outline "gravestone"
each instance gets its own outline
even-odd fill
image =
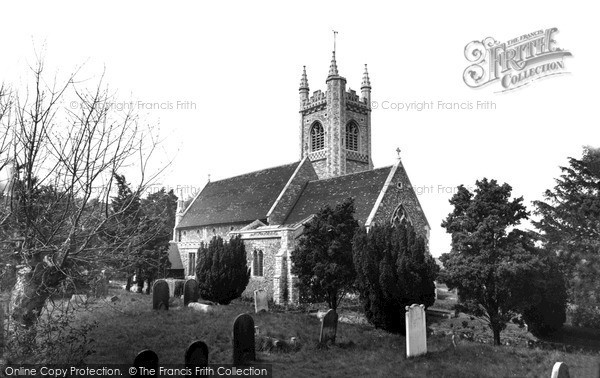
[[[156,281],[153,286],[153,309],[157,310],[161,309],[168,310],[169,306],[169,287],[166,281],[161,279]]]
[[[190,308],[195,311],[207,313],[211,311],[212,311],[212,306],[205,304],[194,302],[192,302],[188,304],[187,307]]]
[[[190,303],[193,302],[197,302],[199,298],[199,289],[198,282],[194,279],[189,279],[185,282],[184,287],[184,306],[186,306]]]
[[[193,369],[197,367],[204,367],[208,366],[208,347],[204,342],[200,341],[195,341],[188,347],[185,353],[185,367]]]
[[[570,376],[568,368],[565,363],[561,362],[556,362],[553,367],[551,375],[551,378],[570,378]]]
[[[146,349],[140,352],[134,359],[133,366],[137,369],[135,373],[130,375],[133,377],[144,377],[151,376],[158,377],[158,355],[154,351]],[[140,368],[150,369],[154,369],[155,374],[151,375],[143,373]]]
[[[233,365],[243,365],[255,360],[255,327],[253,318],[248,314],[241,314],[236,317],[233,326]]]
[[[424,306],[422,305],[413,304],[413,305],[405,307],[406,311],[405,317],[406,325],[406,349],[407,357],[412,357],[428,353],[427,352],[426,333],[426,323]]]
[[[321,343],[326,343],[330,341],[335,344],[337,329],[338,319],[338,315],[335,310],[331,309],[325,314],[322,320],[319,341]]]
[[[260,313],[258,312],[262,311],[268,312],[268,304],[267,293],[266,291],[261,289],[262,290],[255,290],[254,293],[255,309],[255,313]]]

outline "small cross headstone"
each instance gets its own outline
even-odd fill
[[[570,378],[570,376],[568,368],[566,364],[562,362],[556,362],[553,367],[551,375],[551,378]]]
[[[325,314],[322,320],[321,327],[319,342],[322,343],[326,343],[330,341],[335,344],[336,335],[337,333],[338,315],[335,310],[331,309]]]
[[[255,290],[254,293],[255,308],[255,312],[258,313],[262,311],[268,312],[268,306],[267,293],[266,291],[261,289],[262,290]]]
[[[194,279],[189,279],[185,282],[184,287],[184,306],[186,306],[190,303],[193,302],[197,302],[199,298],[199,289],[198,282]]]
[[[163,310],[168,310],[169,304],[169,287],[166,281],[161,279],[156,281],[153,286],[153,309],[156,310],[165,309]]]
[[[188,347],[185,353],[185,365],[187,368],[204,367],[208,366],[208,347],[204,342],[200,341],[195,341]]]
[[[248,314],[241,314],[236,317],[233,326],[233,365],[243,365],[255,360],[255,327],[253,318]]]
[[[158,377],[158,362],[159,364],[158,355],[154,351],[146,349],[138,353],[134,360],[133,365],[137,369],[136,373],[130,376],[134,377],[153,376]],[[147,370],[143,372],[140,368],[149,369],[154,369],[154,375],[148,375]]]
[[[406,310],[405,318],[406,324],[406,349],[407,357],[412,357],[428,353],[427,352],[426,331],[426,323],[424,307],[423,305],[412,304],[414,305],[404,307]]]

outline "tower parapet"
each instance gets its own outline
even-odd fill
[[[308,157],[312,164],[319,178],[328,178],[373,169],[373,164],[371,158],[371,109],[370,94],[371,88],[366,67],[361,84],[361,95],[350,89],[346,89],[346,79],[339,74],[336,58],[334,50],[326,80],[327,90],[323,92],[319,90],[313,92],[312,96],[308,97],[308,84],[304,67],[300,87],[301,92],[300,111],[300,142],[301,158]]]

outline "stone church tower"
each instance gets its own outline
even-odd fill
[[[319,179],[335,177],[373,169],[371,154],[371,87],[366,65],[361,85],[361,93],[360,97],[354,90],[346,90],[346,79],[339,75],[334,51],[326,83],[328,88],[324,94],[320,89],[316,91],[309,98],[309,87],[305,67],[302,74],[299,90],[300,96],[300,108],[301,122],[300,127],[301,159],[308,157]]]

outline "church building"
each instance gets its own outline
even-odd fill
[[[207,243],[216,235],[228,240],[232,236],[240,235],[246,247],[248,266],[252,268],[250,281],[243,295],[251,297],[254,290],[264,289],[275,303],[298,302],[298,290],[295,285],[297,278],[292,275],[290,256],[303,232],[304,226],[325,205],[334,206],[351,196],[355,202],[355,216],[360,225],[369,227],[377,223],[396,222],[406,219],[415,227],[416,232],[428,240],[430,228],[400,158],[391,166],[373,169],[371,131],[371,85],[366,65],[362,79],[360,95],[346,88],[346,79],[339,75],[334,50],[324,92],[319,89],[310,95],[306,69],[302,73],[299,89],[300,121],[300,161],[252,172],[218,181],[208,182],[184,210],[182,199],[178,203],[172,247],[172,251],[180,256],[185,276],[194,277],[198,250],[202,242]]]

